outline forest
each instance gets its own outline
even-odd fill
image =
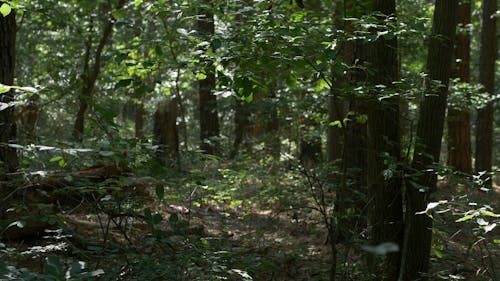
[[[139,280],[320,281],[377,280],[394,281],[461,280],[500,281],[500,95],[499,24],[500,8],[496,0],[36,0],[0,0],[0,280]]]

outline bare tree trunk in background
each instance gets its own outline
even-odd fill
[[[375,96],[372,99],[368,111],[368,192],[370,200],[370,222],[372,229],[371,241],[373,245],[389,242],[398,245],[402,250],[404,228],[403,221],[402,179],[395,167],[401,159],[400,126],[400,114],[399,110],[400,98],[397,96],[380,100],[379,97],[390,94],[390,92],[374,92]],[[387,91],[393,89],[393,82],[399,80],[398,43],[397,37],[389,39],[380,37],[369,46],[368,59],[372,72],[369,79],[372,85],[385,85]],[[401,256],[401,251],[386,253],[383,266],[374,266],[371,272],[381,280],[397,280],[399,275]],[[395,25],[397,24],[396,13],[396,0],[374,0],[373,12],[378,14],[379,24],[383,26],[385,22],[391,22]]]
[[[217,99],[213,92],[215,90],[216,82],[214,61],[206,61],[204,68],[205,79],[198,81],[199,108],[200,114],[200,140],[201,142],[200,149],[209,154],[219,154],[218,145],[215,139],[219,136],[220,132],[217,105]],[[210,41],[214,34],[215,30],[213,8],[213,0],[204,0],[200,9],[200,13],[202,17],[198,19],[197,24],[198,31]]]
[[[139,140],[143,139],[144,137],[144,117],[145,113],[144,100],[144,94],[135,104],[135,114],[134,118],[135,132],[135,138]]]
[[[0,83],[6,85],[13,85],[14,81],[15,61],[16,25],[15,12],[13,9],[10,14],[5,17],[0,14]],[[6,145],[10,143],[17,143],[17,133],[14,113],[16,112],[14,106],[9,107],[0,111],[0,177],[3,177],[3,173],[15,172],[18,167],[18,157],[15,149]],[[9,93],[0,94],[0,103],[10,103],[14,101],[14,92],[12,89]]]
[[[33,95],[28,97],[26,103],[17,106],[15,112],[16,117],[15,118],[18,122],[19,131],[20,131],[19,141],[24,144],[34,143],[36,139],[36,130],[38,119],[40,111],[38,103],[39,103],[39,95]]]
[[[153,144],[159,145],[158,155],[167,166],[179,165],[179,139],[177,122],[178,110],[178,105],[175,99],[171,99],[173,100],[160,102],[154,115],[154,126],[153,133],[154,135]]]
[[[436,0],[427,61],[427,76],[424,91],[424,96],[421,101],[416,137],[416,143],[412,167],[417,174],[407,181],[406,187],[407,193],[405,240],[405,246],[403,250],[403,280],[427,280],[426,275],[428,271],[429,265],[433,223],[431,218],[424,214],[415,214],[425,210],[432,194],[436,188],[437,178],[435,171],[428,171],[432,165],[439,162],[445,115],[447,104],[448,84],[451,74],[452,52],[450,52],[454,45],[458,6],[459,0]],[[439,85],[433,81],[439,81]]]
[[[236,100],[234,104],[235,104],[235,114],[234,118],[235,130],[235,137],[232,148],[230,154],[230,158],[234,158],[240,151],[241,144],[244,144],[245,140],[248,136],[248,133],[250,122],[249,118],[250,114],[249,104],[247,102]]]
[[[497,54],[496,19],[493,15],[495,14],[497,7],[497,0],[482,0],[482,21],[481,38],[479,80],[489,94],[494,96],[495,88],[495,62]],[[493,100],[484,107],[478,110],[476,129],[476,136],[475,173],[484,172],[492,172],[493,142],[493,119],[494,111]],[[482,178],[486,181],[486,186],[491,186],[492,182],[491,178],[487,180],[491,175],[486,175]]]
[[[452,166],[458,171],[468,174],[472,174],[472,159],[470,113],[469,110],[450,108],[449,106],[447,123],[448,127],[448,165]],[[470,1],[460,1],[458,15],[458,28],[456,37],[455,58],[455,62],[452,73],[454,78],[459,78],[461,82],[470,82],[470,30],[469,26],[471,22],[471,5]]]
[[[280,127],[279,125],[278,106],[276,100],[276,94],[272,86],[270,92],[268,95],[268,109],[265,113],[265,146],[266,154],[272,156],[275,160],[279,161],[281,153],[281,141],[279,131]]]
[[[81,77],[82,81],[82,88],[78,98],[79,100],[79,107],[74,124],[73,135],[75,139],[81,140],[83,137],[85,122],[85,116],[90,102],[92,98],[97,79],[102,67],[102,57],[104,48],[110,39],[115,21],[111,15],[112,7],[107,4],[103,4],[99,9],[101,14],[105,19],[101,37],[93,55],[91,59],[93,41],[92,32],[92,22],[90,28],[89,35],[85,44],[85,51],[83,72]],[[116,9],[121,9],[127,0],[121,0],[117,5]],[[92,67],[90,65],[92,59],[94,61]]]

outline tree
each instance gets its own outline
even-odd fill
[[[208,55],[204,57],[206,61],[202,61],[204,78],[198,81],[199,108],[200,116],[200,138],[201,144],[200,149],[209,154],[217,154],[217,146],[214,138],[218,137],[220,132],[219,125],[217,105],[217,99],[213,92],[215,89],[216,84],[215,69],[215,62]],[[200,3],[200,14],[197,23],[197,27],[200,34],[206,38],[210,44],[208,45],[212,52],[214,52],[213,38],[215,30],[213,8],[213,0],[205,0]]]
[[[449,51],[454,45],[458,5],[458,0],[436,0],[431,34],[427,59],[427,66],[424,90],[420,105],[419,117],[416,135],[416,142],[412,167],[415,172],[412,179],[406,183],[407,199],[403,256],[403,280],[427,280],[426,274],[428,270],[431,246],[433,222],[431,218],[424,214],[416,214],[425,210],[437,183],[437,176],[432,168],[439,160],[447,102],[448,86],[451,70],[452,52]]]
[[[449,107],[447,123],[448,127],[448,165],[452,166],[458,171],[468,174],[472,174],[472,154],[470,130],[470,112],[464,109]],[[458,78],[460,82],[470,83],[470,39],[471,9],[471,1],[460,1],[458,15],[458,21],[459,27],[457,31],[455,51],[454,55],[455,59],[455,63],[452,71],[453,77]]]
[[[2,165],[3,172],[15,172],[18,166],[18,159],[16,149],[8,146],[8,144],[16,143],[17,135],[17,130],[14,115],[14,106],[11,104],[14,100],[14,90],[0,94],[0,104],[9,106],[0,111],[0,161]],[[0,15],[0,84],[12,86],[14,82],[14,74],[16,58],[15,44],[16,42],[16,28],[15,11],[13,10],[7,15]],[[0,4],[4,4],[2,1]]]
[[[79,107],[74,124],[73,135],[76,139],[80,139],[83,137],[85,122],[85,117],[89,105],[93,96],[95,85],[102,67],[102,60],[104,48],[110,39],[111,37],[115,20],[112,16],[113,8],[111,2],[106,2],[99,5],[99,13],[102,19],[103,24],[102,33],[98,43],[94,51],[93,52],[94,31],[93,20],[90,20],[89,32],[85,44],[84,67],[81,75],[82,85],[80,93],[78,97],[79,101]],[[125,4],[126,0],[119,0],[115,9],[120,9]]]
[[[493,96],[495,89],[495,63],[497,52],[496,21],[495,15],[497,7],[497,0],[482,0],[482,21],[481,36],[479,80],[489,94]],[[493,142],[493,114],[494,112],[493,101],[489,101],[485,107],[478,110],[478,114],[476,124],[476,138],[475,169],[476,173],[483,172],[491,172],[492,168]],[[491,186],[492,182],[491,179],[486,180],[489,176],[487,173],[483,178],[486,182],[486,184]]]
[[[372,244],[377,245],[388,242],[396,244],[401,250],[403,239],[403,215],[401,179],[396,168],[401,159],[400,154],[401,148],[400,141],[399,110],[400,98],[396,96],[392,97],[393,83],[399,79],[398,45],[397,38],[394,34],[389,39],[381,36],[369,45],[368,59],[371,71],[369,79],[373,86],[378,85],[384,85],[384,87],[374,87],[368,111],[368,190],[370,206],[370,224],[372,228],[371,240]],[[378,23],[376,24],[384,30],[373,30],[373,32],[394,32],[390,29],[396,27],[396,4],[394,0],[375,0],[373,4],[373,11]],[[374,270],[374,274],[382,280],[398,280],[401,257],[400,251],[387,253],[385,264],[379,269]]]
[[[342,159],[342,153],[344,146],[344,135],[342,125],[347,112],[347,104],[341,96],[343,89],[347,85],[348,76],[344,74],[344,65],[348,65],[352,64],[353,58],[353,43],[346,38],[348,33],[352,32],[352,25],[343,19],[348,17],[345,13],[353,7],[344,1],[345,5],[337,4],[334,13],[334,20],[337,40],[343,39],[337,46],[338,59],[333,64],[332,86],[330,90],[330,94],[328,108],[329,125],[327,135],[327,159],[331,162]],[[335,126],[332,124],[340,124],[341,126]]]
[[[173,99],[169,101],[163,101],[158,104],[157,109],[154,115],[154,130],[153,128],[154,139],[153,143],[159,146],[158,155],[167,165],[172,166],[179,163],[179,138],[177,122],[178,110],[177,100]]]

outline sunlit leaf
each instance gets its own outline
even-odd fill
[[[448,202],[449,201],[443,200],[436,202],[432,202],[428,203],[428,204],[425,210],[420,212],[415,213],[417,214],[423,214],[427,213],[431,210],[442,204],[444,204]]]
[[[467,215],[461,218],[456,220],[455,222],[462,222],[467,221],[477,216],[478,215],[480,215],[476,212],[473,213],[468,215]]]
[[[488,216],[498,218],[500,217],[500,214],[496,214],[490,211],[485,210],[481,210],[481,214],[485,216]]]
[[[7,3],[3,3],[0,7],[0,13],[5,17],[9,15],[11,13],[12,9]]]
[[[494,223],[489,225],[488,225],[484,227],[485,234],[486,233],[487,233],[493,230],[497,225],[498,224]]]

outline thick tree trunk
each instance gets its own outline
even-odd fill
[[[154,115],[154,130],[153,128],[154,139],[153,144],[159,145],[158,156],[168,166],[172,166],[178,164],[179,158],[179,141],[177,121],[178,110],[178,106],[175,100],[160,102]]]
[[[467,110],[449,108],[447,121],[448,125],[448,165],[452,166],[458,171],[468,174],[472,174],[472,157],[471,138],[470,133],[471,129],[470,122],[470,112]],[[470,31],[468,26],[471,22],[471,5],[470,1],[460,1],[458,15],[458,22],[460,30],[457,31],[455,53],[455,63],[453,71],[453,77],[459,78],[461,82],[470,82]]]
[[[352,41],[344,37],[342,42],[337,46],[337,50],[340,61],[335,63],[332,67],[333,71],[331,88],[328,107],[329,124],[336,121],[342,121],[346,116],[348,109],[348,102],[345,101],[345,95],[342,95],[342,92],[348,83],[350,77],[344,73],[343,64],[350,65],[353,63],[354,45]],[[340,128],[339,126],[329,126],[327,136],[327,159],[329,162],[333,162],[341,160],[344,147],[344,128]],[[352,3],[345,2],[341,5],[339,1],[334,12],[335,22],[335,28],[339,38],[341,33],[348,34],[352,31],[352,27],[348,22],[343,19],[348,16],[343,13],[352,9]]]
[[[14,81],[15,59],[16,28],[15,13],[13,10],[10,14],[5,17],[0,14],[0,83],[6,85],[13,85]],[[17,143],[17,136],[16,125],[14,116],[15,110],[13,106],[0,111],[0,175],[4,172],[15,172],[18,166],[18,159],[16,150],[14,148],[7,146],[8,143]],[[11,90],[9,93],[0,94],[0,103],[10,103],[14,101],[14,91]]]
[[[402,250],[403,238],[403,215],[401,178],[395,166],[401,160],[400,153],[401,146],[400,141],[399,107],[400,101],[398,97],[380,100],[384,93],[374,93],[368,113],[368,190],[370,201],[370,222],[372,229],[371,241],[373,245],[389,242],[396,244]],[[368,58],[372,72],[369,81],[376,85],[386,85],[385,91],[393,88],[392,82],[399,80],[398,44],[397,38],[387,39],[379,38],[371,46]],[[384,265],[380,267],[374,267],[374,274],[381,280],[397,280],[399,275],[401,256],[401,251],[388,253],[385,258]],[[396,25],[396,5],[395,0],[374,0],[373,11],[380,14],[379,19],[382,25],[386,22],[392,22]]]
[[[199,108],[200,116],[200,140],[201,142],[200,149],[209,154],[218,154],[218,146],[216,138],[220,135],[217,105],[217,99],[213,92],[216,86],[215,67],[213,61],[205,61],[206,64],[204,68],[205,79],[198,81]],[[198,31],[210,41],[215,31],[213,8],[213,0],[204,0],[202,4],[210,7],[201,7],[201,17],[197,22]]]
[[[337,125],[329,125],[327,135],[327,159],[329,162],[333,162],[341,160],[342,156],[343,146],[343,136],[342,129]],[[331,93],[329,100],[328,112],[329,124],[333,122],[342,120],[346,115],[346,109],[345,101],[339,98],[338,91],[332,88]]]
[[[135,133],[135,138],[139,140],[143,139],[144,137],[144,118],[145,112],[144,101],[144,97],[142,97],[139,101],[135,103],[135,113],[134,117]]]
[[[458,5],[459,1],[455,0],[436,0],[433,21],[433,25],[427,61],[427,77],[423,97],[420,106],[420,111],[416,137],[416,144],[412,166],[416,173],[406,186],[407,194],[405,241],[405,246],[403,254],[404,268],[403,280],[427,280],[426,274],[428,270],[431,246],[433,222],[431,218],[424,214],[415,213],[425,210],[431,194],[436,188],[437,177],[435,171],[429,171],[439,160],[447,101],[448,84],[451,73],[452,51],[456,25]],[[437,80],[440,84],[436,85]]]
[[[234,119],[235,129],[235,137],[232,148],[230,154],[230,158],[233,158],[239,153],[241,145],[244,143],[247,136],[250,123],[249,117],[250,115],[249,104],[238,100],[235,103],[235,114]]]
[[[496,21],[496,17],[493,17],[497,8],[497,0],[482,0],[482,25],[481,36],[480,59],[480,72],[479,77],[480,83],[484,86],[486,91],[493,96],[495,89],[495,62],[497,54]],[[493,117],[494,111],[493,102],[489,102],[486,107],[479,109],[478,112],[476,127],[476,140],[475,169],[476,173],[486,171],[490,173],[492,169],[493,143]],[[490,187],[492,183],[491,179],[487,179],[490,175],[485,175],[484,179]]]
[[[19,128],[21,133],[19,138],[22,143],[25,144],[33,143],[36,138],[36,133],[35,133],[39,115],[40,111],[38,103],[39,103],[39,95],[34,95],[29,97],[26,103],[20,106],[17,106],[15,114],[16,115],[15,119],[17,119]]]

